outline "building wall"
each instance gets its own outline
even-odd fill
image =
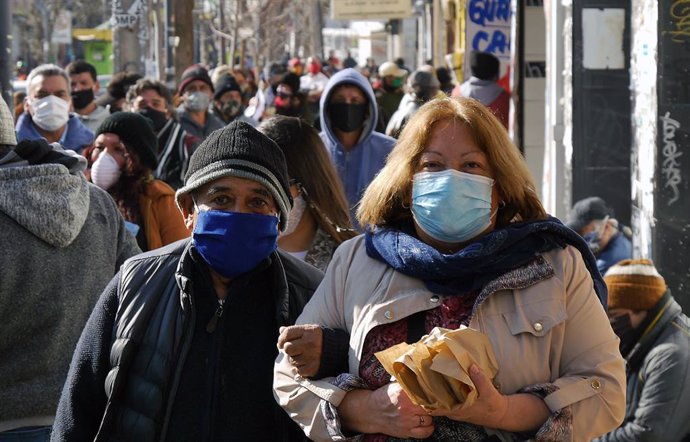
[[[535,179],[538,194],[543,197],[542,183],[544,155],[545,111],[546,67],[546,25],[543,7],[537,2],[526,2],[533,6],[525,6],[524,27],[524,86],[522,99],[524,104],[523,109],[524,114],[523,143],[524,152],[529,168]]]
[[[637,257],[652,258],[652,249],[653,229],[655,225],[654,204],[655,182],[654,175],[657,165],[657,111],[657,17],[658,13],[656,0],[643,0],[634,2],[631,17],[632,39],[631,62],[631,88],[633,100],[632,136],[632,194],[633,202],[631,222],[635,234],[633,238],[633,255]]]

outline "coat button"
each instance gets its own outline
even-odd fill
[[[538,322],[535,322],[533,325],[534,330],[537,332],[541,332],[543,329],[543,327],[542,323]]]
[[[440,299],[438,295],[433,295],[432,297],[431,295],[430,301],[434,303],[435,303],[439,302],[439,298]]]
[[[601,384],[598,379],[593,379],[591,383],[591,387],[596,390],[600,389],[601,388]]]
[[[393,319],[393,313],[392,315],[391,311],[385,311],[384,316],[386,319],[391,320]]]

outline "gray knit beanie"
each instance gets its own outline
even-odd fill
[[[613,211],[601,197],[589,197],[576,202],[573,206],[566,220],[565,225],[571,229],[577,232],[581,230],[588,224],[593,221],[602,220],[607,216],[613,217]]]
[[[247,123],[240,121],[234,121],[223,128],[213,132],[201,143],[191,156],[183,185],[176,193],[177,206],[182,207],[182,197],[208,183],[224,177],[233,176],[253,180],[263,185],[271,193],[280,211],[281,231],[286,228],[288,216],[292,206],[292,198],[290,193],[286,162],[282,152],[276,143]]]

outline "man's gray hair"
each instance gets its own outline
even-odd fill
[[[38,76],[48,77],[55,76],[62,76],[66,80],[67,86],[67,90],[68,94],[71,94],[71,85],[70,78],[66,71],[60,67],[54,64],[42,64],[33,69],[29,74],[27,78],[27,92],[31,91],[30,90],[31,84],[34,78]]]

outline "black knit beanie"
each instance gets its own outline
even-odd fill
[[[139,156],[142,162],[154,171],[158,163],[156,154],[158,143],[157,138],[153,130],[150,120],[137,113],[127,112],[118,112],[108,116],[100,125],[95,132],[96,137],[103,133],[112,133],[118,135],[127,148],[134,150]]]
[[[188,84],[195,80],[200,80],[208,84],[212,91],[214,91],[214,86],[210,77],[207,70],[201,65],[196,64],[190,66],[184,70],[182,74],[180,79],[180,83],[178,89],[178,94],[181,95],[184,93],[184,90]]]
[[[291,72],[286,74],[280,82],[281,84],[285,84],[291,88],[293,95],[298,93],[300,88],[300,76],[299,76]]]
[[[236,91],[241,93],[241,88],[235,78],[235,77],[229,74],[224,74],[217,80],[214,86],[215,90],[214,99],[218,100],[225,92],[232,91]]]
[[[292,198],[290,193],[286,163],[283,153],[276,143],[247,123],[240,121],[234,121],[228,125],[210,134],[198,147],[191,156],[183,185],[176,193],[177,206],[182,207],[182,197],[208,183],[224,177],[233,176],[253,180],[263,185],[271,193],[280,211],[281,231],[286,228],[288,216],[292,206]]]

